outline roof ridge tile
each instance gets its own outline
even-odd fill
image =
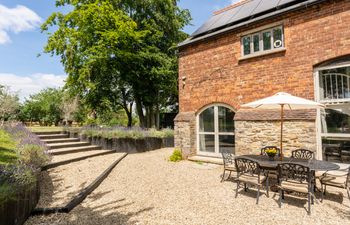
[[[238,2],[225,7],[224,8],[213,12],[213,15],[217,15],[227,11],[231,9],[235,8],[239,6],[248,3],[246,2],[254,1],[252,0],[242,0],[238,1]]]

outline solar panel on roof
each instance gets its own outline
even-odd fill
[[[261,0],[259,5],[252,11],[251,16],[257,14],[261,13],[263,12],[274,8],[278,6],[279,0]]]
[[[208,20],[194,32],[191,36],[195,36],[206,32],[210,30],[211,25],[217,21],[221,15],[219,14],[220,15],[215,15],[213,16]]]
[[[208,33],[214,30],[218,30],[228,25],[232,25],[239,21],[246,20],[259,14],[263,14],[265,12],[273,10],[288,4],[293,5],[298,4],[296,3],[307,2],[311,0],[252,0],[244,3],[235,7],[222,12],[213,16],[198,29],[191,35],[192,37],[199,36],[204,35],[202,34]]]
[[[230,23],[249,17],[250,15],[251,17],[252,12],[258,7],[261,0],[252,0],[242,5],[241,10],[233,17],[227,22]]]
[[[221,13],[221,15],[220,19],[215,22],[210,28],[211,29],[215,29],[225,25],[228,24],[228,23],[231,19],[233,17],[241,11],[242,6],[241,5],[236,7]]]

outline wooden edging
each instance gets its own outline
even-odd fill
[[[55,163],[51,163],[44,166],[40,169],[43,171],[56,167],[63,165],[69,164],[70,163],[79,161],[87,159],[93,157],[101,156],[103,155],[115,153],[115,151],[111,150],[109,151],[103,152],[85,156],[75,158],[63,161],[60,161]]]
[[[118,163],[128,155],[128,153],[124,153],[123,156],[122,156],[113,163],[98,177],[88,186],[85,188],[69,202],[66,206],[57,208],[37,208],[33,210],[32,215],[46,215],[54,213],[68,213],[83,201],[90,193],[96,189],[111,172]]]

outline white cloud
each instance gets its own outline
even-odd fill
[[[25,76],[21,76],[13,74],[5,73],[0,73],[0,84],[2,85],[9,86],[11,91],[18,92],[21,101],[24,101],[24,99],[29,97],[29,95],[37,93],[41,90],[45,88],[52,87],[52,88],[63,87],[67,76],[65,75],[44,74],[40,73]]]
[[[11,41],[9,35],[10,32],[18,33],[24,31],[32,30],[39,26],[42,20],[35,12],[28,8],[22,5],[18,5],[14,8],[8,8],[5,6],[0,4],[0,44],[8,43]]]

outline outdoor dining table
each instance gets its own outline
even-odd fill
[[[261,155],[242,155],[238,157],[243,157],[258,162],[262,168],[270,169],[272,170],[276,170],[279,163],[284,162],[297,163],[302,165],[307,166],[313,171],[322,171],[337,170],[341,167],[340,166],[334,163],[327,161],[312,159],[308,160],[306,159],[302,159],[287,157],[283,157],[283,158],[282,162],[278,156],[274,160],[270,160],[269,156]]]
[[[268,156],[264,155],[242,155],[238,157],[243,157],[257,162],[259,163],[262,169],[273,170],[277,170],[277,167],[279,163],[289,163],[287,162],[293,163],[297,163],[309,167],[312,173],[313,179],[315,184],[316,175],[316,171],[322,171],[337,170],[341,167],[340,166],[334,163],[327,161],[312,159],[309,160],[305,159],[301,159],[289,157],[283,157],[283,158],[282,162],[279,157],[277,157],[273,160],[271,160]],[[272,185],[274,186],[270,187],[272,191],[277,191],[276,185]],[[320,190],[316,187],[315,185],[315,190]]]

